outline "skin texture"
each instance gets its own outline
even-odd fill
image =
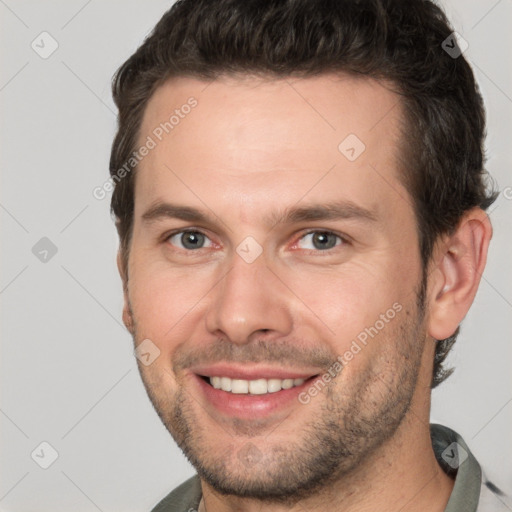
[[[399,180],[402,115],[398,97],[379,82],[345,76],[324,75],[305,79],[269,80],[252,77],[223,77],[209,84],[190,78],[172,79],[156,90],[146,109],[139,137],[140,143],[192,96],[198,103],[144,158],[137,169],[133,235],[127,269],[118,261],[125,288],[124,322],[138,344],[148,338],[160,349],[160,356],[148,366],[138,363],[143,382],[158,415],[201,475],[204,504],[209,511],[246,510],[312,510],[343,506],[343,510],[444,510],[453,484],[436,463],[429,438],[430,385],[435,341],[452,335],[472,303],[484,265],[491,228],[485,213],[478,209],[468,212],[454,235],[440,239],[428,269],[424,305],[418,300],[423,276],[412,200]],[[283,368],[323,374],[362,331],[370,327],[395,304],[401,308],[307,405],[296,401],[258,418],[225,414],[211,404],[198,385],[194,370],[200,364],[227,362],[250,368]],[[345,218],[275,222],[279,215],[292,208],[324,205],[340,201],[371,212],[371,220],[352,215]],[[198,208],[210,218],[198,222],[162,216],[144,219],[142,215],[162,203]],[[337,147],[349,134],[356,134],[367,148],[352,162]],[[263,252],[249,264],[236,250],[250,236]],[[190,239],[175,233],[190,228],[205,235],[198,249],[187,249]],[[324,249],[310,232],[328,232],[332,247]]]

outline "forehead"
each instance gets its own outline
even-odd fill
[[[139,135],[140,146],[151,139],[154,146],[138,165],[136,176],[136,211],[152,202],[183,197],[199,205],[198,200],[202,196],[234,206],[244,204],[244,212],[264,206],[271,195],[282,203],[295,202],[305,195],[335,199],[340,194],[351,200],[382,208],[382,202],[397,200],[399,150],[402,117],[400,99],[385,85],[374,80],[343,75],[322,75],[317,77],[277,79],[250,77],[222,77],[211,82],[188,78],[171,79],[157,89],[146,107]]]

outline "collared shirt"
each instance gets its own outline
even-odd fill
[[[479,464],[460,435],[445,426],[431,424],[431,437],[435,456],[443,470],[449,475],[455,477],[455,482],[451,495],[444,512],[512,512],[512,501],[492,483],[487,480]],[[174,490],[153,508],[151,512],[197,512],[202,495],[200,480],[197,474]]]

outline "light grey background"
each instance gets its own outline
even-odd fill
[[[194,473],[155,414],[144,391],[133,356],[132,341],[121,322],[122,293],[115,263],[117,238],[109,213],[109,199],[95,200],[91,191],[107,179],[109,152],[115,128],[115,109],[110,96],[110,79],[116,68],[132,53],[170,5],[170,1],[84,0],[50,1],[0,0],[1,73],[0,77],[2,186],[0,198],[0,219],[2,230],[0,291],[1,309],[1,404],[0,511],[147,511],[167,492]],[[456,29],[470,45],[465,54],[472,62],[488,108],[488,166],[502,192],[490,213],[495,230],[489,260],[475,304],[463,324],[462,333],[450,361],[457,367],[455,374],[433,394],[433,418],[461,432],[489,476],[499,486],[512,492],[512,391],[511,380],[512,274],[511,267],[512,241],[512,163],[510,154],[512,127],[511,0],[452,0],[443,2]],[[46,30],[60,46],[47,60],[40,57],[30,45]],[[43,263],[31,251],[40,238],[50,238],[58,252]],[[46,440],[58,453],[58,459],[47,469],[42,469],[31,456],[40,463],[48,462],[52,452],[39,444]],[[45,51],[51,48],[49,39],[45,39]]]

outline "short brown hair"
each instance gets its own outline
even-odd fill
[[[151,96],[162,83],[172,77],[186,76],[209,80],[232,73],[261,74],[277,78],[286,76],[307,77],[329,72],[341,72],[384,80],[393,84],[400,95],[406,116],[402,179],[412,198],[417,220],[421,257],[426,270],[436,239],[441,235],[453,232],[466,211],[477,206],[487,210],[498,194],[486,189],[483,148],[485,117],[483,103],[470,66],[461,54],[457,57],[443,50],[442,43],[451,36],[450,47],[458,48],[448,21],[441,9],[430,0],[215,0],[178,0],[163,16],[152,32],[138,49],[117,71],[113,80],[113,98],[119,110],[118,130],[113,143],[110,162],[110,173],[113,178],[134,152],[145,108]],[[134,171],[115,184],[111,205],[120,239],[120,250],[126,278],[134,208]],[[443,363],[458,334],[458,329],[451,338],[437,341],[432,387],[443,381],[452,371],[443,369]]]

